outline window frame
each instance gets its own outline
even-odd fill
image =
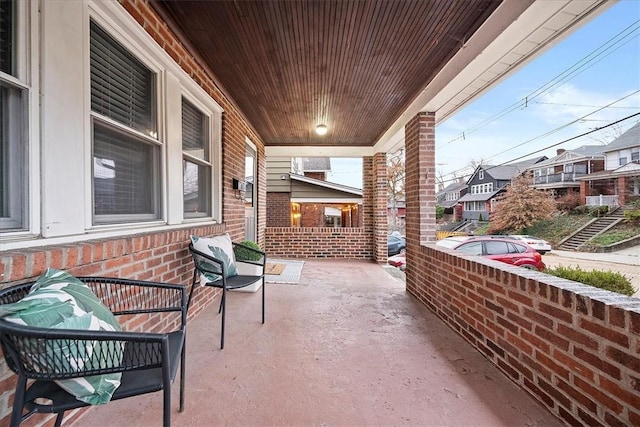
[[[208,159],[202,159],[196,156],[191,155],[184,150],[182,135],[182,113],[181,115],[181,130],[180,147],[182,154],[182,164],[187,161],[198,166],[207,167],[209,176],[207,192],[207,207],[206,212],[190,213],[185,212],[184,207],[184,167],[182,178],[183,187],[182,196],[182,211],[184,220],[199,220],[203,218],[212,218],[214,210],[214,196],[215,192],[214,188],[214,174],[215,164],[213,160],[220,156],[214,146],[214,114],[203,105],[192,95],[186,92],[182,92],[180,99],[181,111],[182,112],[182,103],[186,101],[201,113],[206,123],[205,125],[206,129],[205,142],[208,146]]]
[[[89,210],[91,227],[116,226],[126,223],[141,224],[162,220],[165,216],[163,207],[166,200],[163,183],[166,173],[164,163],[166,144],[161,131],[163,123],[161,103],[162,81],[161,70],[154,64],[148,62],[146,57],[139,54],[138,49],[132,48],[131,44],[124,42],[115,29],[106,23],[98,16],[90,14],[86,23],[88,27],[87,37],[88,51],[88,96],[90,155],[88,162],[90,173],[88,177],[88,185],[91,196]],[[145,133],[93,110],[91,103],[91,26],[92,22],[102,31],[150,72],[152,89],[151,110],[152,119],[155,123],[155,130]],[[108,130],[120,133],[142,144],[148,144],[155,148],[152,161],[154,168],[152,172],[152,182],[153,188],[151,198],[152,212],[143,214],[126,213],[114,214],[96,214],[96,191],[94,179],[95,135],[96,125]]]
[[[8,114],[19,114],[18,123],[11,117],[9,130],[3,130],[10,134],[6,147],[11,150],[10,155],[5,161],[13,166],[8,170],[6,187],[9,188],[7,199],[0,201],[7,204],[8,215],[0,218],[0,234],[5,238],[16,236],[29,236],[39,232],[39,203],[35,198],[39,191],[38,179],[32,175],[39,170],[39,151],[34,142],[39,140],[38,123],[33,123],[32,117],[37,117],[37,102],[34,104],[34,98],[39,91],[37,74],[38,70],[38,56],[32,53],[37,48],[38,27],[31,25],[38,13],[30,2],[15,2],[11,3],[14,7],[12,14],[13,39],[12,44],[12,70],[8,73],[0,71],[0,85],[17,95],[10,102],[14,104]]]

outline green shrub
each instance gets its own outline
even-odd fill
[[[640,209],[633,209],[635,210],[631,210],[625,211],[624,215],[627,222],[634,224],[640,224]]]
[[[240,246],[234,246],[234,251],[237,261],[257,261],[261,259],[263,255],[244,248]],[[261,250],[260,246],[256,242],[248,240],[240,242],[241,245],[255,249]]]
[[[436,205],[436,219],[440,219],[443,218],[445,209],[444,207],[440,205]]]
[[[596,270],[588,271],[583,270],[579,267],[564,267],[560,266],[552,269],[545,269],[545,273],[555,276],[571,280],[602,289],[630,296],[634,295],[637,290],[631,286],[630,280],[622,274],[610,271],[600,271]]]

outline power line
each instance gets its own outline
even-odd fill
[[[511,147],[486,159],[488,161],[497,157],[507,152],[524,145],[537,140],[551,135],[574,124],[583,120],[591,115],[601,111],[640,92],[640,90],[636,90],[636,91],[629,94],[591,112],[572,121],[552,130],[533,138]]]
[[[540,152],[588,135],[605,129],[640,115],[640,112],[630,115],[616,121],[572,137],[566,139],[537,150],[504,162],[500,164],[496,165],[492,165],[486,169],[489,170],[492,168],[505,165],[516,161]],[[446,180],[442,180],[441,183],[446,183],[455,181],[460,177],[456,177]],[[463,171],[469,168],[468,166],[455,171],[451,172],[444,176],[448,175]]]
[[[489,117],[473,127],[463,132],[458,136],[441,145],[447,145],[453,142],[461,140],[465,140],[467,135],[480,129],[519,108],[526,108],[531,101],[565,81],[586,70],[588,64],[590,66],[603,59],[630,41],[629,37],[638,37],[632,34],[640,30],[640,19],[636,21],[611,38],[570,67],[525,97],[512,104],[501,111]]]

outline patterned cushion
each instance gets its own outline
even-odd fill
[[[235,276],[238,274],[235,262],[235,257],[232,242],[228,232],[226,234],[210,238],[191,236],[191,240],[195,249],[207,255],[223,261],[225,266],[225,277]],[[208,272],[201,273],[201,285],[221,279],[221,276]]]
[[[92,292],[88,286],[66,272],[53,269],[49,269],[34,283],[28,295],[19,301],[11,304],[0,305],[0,316],[13,323],[46,328],[115,331],[120,331],[121,329],[115,317]],[[56,353],[61,352],[63,357],[54,357],[43,355],[40,360],[44,364],[50,364],[53,359],[57,363],[64,364],[63,369],[72,371],[76,365],[78,352],[88,355],[81,362],[90,363],[94,366],[109,367],[120,363],[122,356],[122,346],[107,342],[95,341],[86,344],[84,348],[60,342],[59,348],[55,348]],[[121,373],[107,374],[61,380],[56,381],[61,387],[81,401],[91,404],[101,404],[109,402],[113,394],[120,384]],[[109,362],[98,360],[98,355],[108,351],[117,356]]]

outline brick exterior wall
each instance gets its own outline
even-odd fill
[[[170,231],[162,231],[131,236],[81,242],[76,244],[38,247],[26,250],[4,251],[0,254],[0,272],[4,274],[0,286],[6,287],[19,283],[33,281],[49,267],[65,270],[74,275],[117,277],[180,284],[190,287],[193,275],[193,262],[188,250],[189,235],[208,236],[218,235],[224,232],[224,225],[207,225]],[[6,366],[4,359],[0,359],[0,425],[8,425],[12,408],[16,377]],[[218,297],[219,290],[210,288],[195,291],[189,313],[190,320]],[[139,331],[144,327],[147,331],[154,318],[150,316],[143,325],[138,318],[133,318],[127,323],[121,325],[124,330]],[[47,419],[48,415],[36,414],[24,425],[35,425]],[[81,414],[84,409],[66,413],[64,423],[69,424]],[[157,323],[165,327],[170,326],[163,323]]]
[[[414,266],[420,277],[407,283],[407,290],[441,318],[445,323],[462,336],[513,381],[569,425],[640,426],[640,308],[638,300],[566,280],[481,259],[475,261],[431,247],[421,246],[417,257],[410,258],[408,265]]]
[[[257,218],[259,242],[264,248],[264,232],[266,225],[266,162],[263,142],[246,122],[231,100],[216,85],[214,80],[190,53],[146,1],[128,0],[118,1],[130,14],[209,95],[224,109],[222,121],[222,146],[223,224],[200,225],[191,227],[177,226],[143,234],[122,236],[106,239],[84,241],[59,245],[49,245],[43,240],[43,246],[0,253],[0,287],[7,287],[15,284],[34,280],[48,267],[63,269],[75,275],[113,276],[188,285],[192,278],[192,261],[188,251],[189,235],[210,236],[228,231],[234,241],[244,240],[245,212],[244,202],[237,198],[231,184],[232,178],[245,177],[245,137],[249,138],[257,147],[257,184],[258,203]],[[15,386],[15,376],[6,366],[2,358],[0,367],[0,425],[8,425]],[[207,289],[207,293],[196,291],[189,313],[191,319],[218,296],[218,290]],[[83,409],[65,414],[65,424],[70,424],[82,413]],[[46,415],[34,415],[26,424],[35,425],[47,419]]]
[[[315,179],[325,181],[326,179],[325,173],[323,172],[304,172],[304,176]]]
[[[267,204],[268,208],[266,214],[267,219],[266,224],[267,227],[287,227],[291,226],[291,216],[290,193],[281,192],[268,192],[266,196]]]
[[[371,242],[371,235],[364,228],[310,228],[300,227],[296,228],[288,227],[284,228],[269,227],[265,230],[266,240],[265,250],[270,258],[335,258],[358,259],[373,259],[373,252]]]

